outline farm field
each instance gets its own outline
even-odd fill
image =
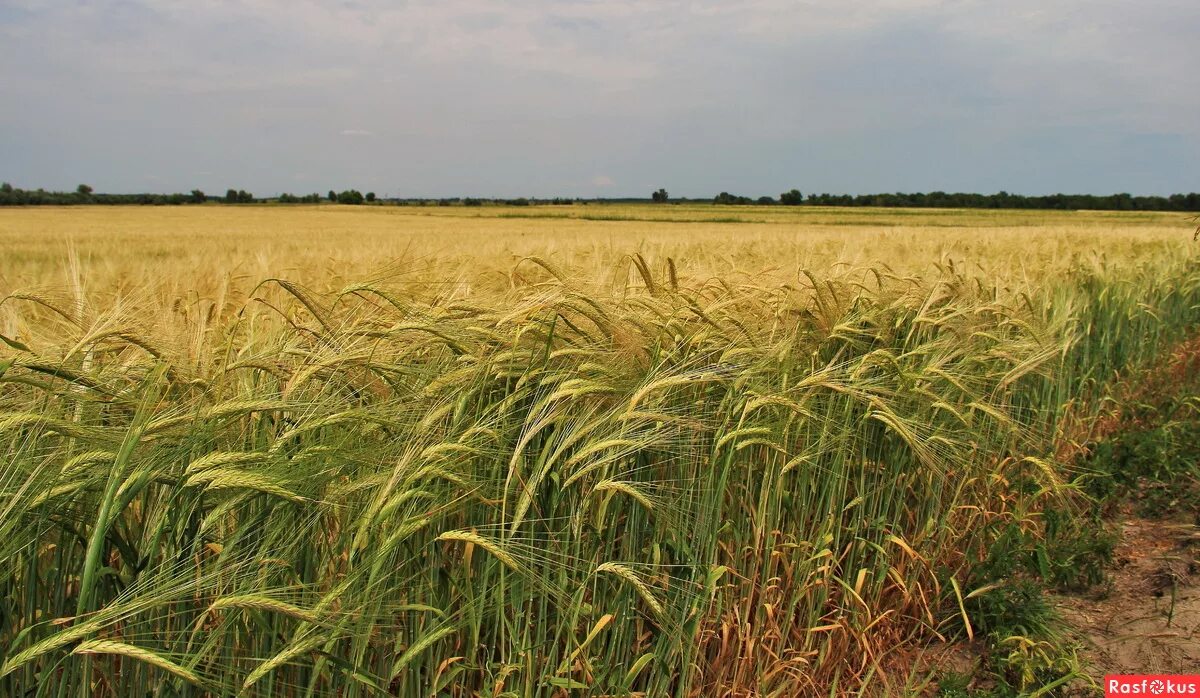
[[[1080,686],[1088,670],[1050,613],[1011,618],[1010,607],[1038,608],[1044,593],[1099,585],[1112,552],[1096,507],[1138,477],[1186,480],[1197,402],[1186,352],[1200,320],[1200,249],[1186,214],[1152,213],[615,205],[467,207],[294,206],[70,207],[0,211],[0,695],[522,696],[896,695],[934,691],[939,678],[928,648],[960,642],[988,659],[977,670],[1018,693]],[[1147,470],[1122,472],[1100,457],[1121,426],[1142,428],[1169,411],[1168,457],[1120,460]]]
[[[262,279],[278,276],[333,290],[350,281],[385,277],[392,285],[456,287],[455,293],[478,297],[507,292],[513,267],[524,257],[539,256],[570,272],[574,283],[607,285],[632,253],[659,264],[673,257],[679,273],[700,279],[715,276],[780,283],[795,282],[798,268],[821,272],[839,264],[860,268],[884,263],[898,272],[928,273],[937,262],[970,260],[975,272],[1011,277],[1067,268],[1082,258],[1134,259],[1165,245],[1185,246],[1190,228],[1187,214],[1163,213],[816,208],[691,205],[652,206],[578,205],[512,208],[303,206],[30,208],[0,211],[0,238],[7,260],[0,272],[0,289],[69,285],[62,267],[71,249],[87,267],[88,292],[111,298],[123,292],[244,296]]]

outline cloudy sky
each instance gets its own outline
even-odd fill
[[[73,189],[80,181],[111,192],[244,188],[260,195],[354,187],[390,196],[646,195],[661,185],[674,195],[709,196],[721,190],[755,196],[797,187],[805,192],[958,191],[1167,193],[1200,190],[1200,3],[1195,0],[747,0],[740,2],[678,2],[674,0],[390,0],[205,0],[0,0],[0,179],[28,188]]]

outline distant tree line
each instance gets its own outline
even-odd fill
[[[713,203],[721,205],[751,205],[756,203],[755,200],[745,196],[734,195],[723,191],[713,198]],[[770,203],[775,203],[772,198]]]
[[[1108,195],[1060,194],[1028,196],[1001,192],[993,194],[931,192],[927,193],[839,194],[804,194],[794,188],[775,197],[769,196],[751,197],[722,192],[711,200],[716,205],[751,205],[875,207],[1034,209],[1067,210],[1158,211],[1200,212],[1200,193],[1174,194],[1167,196],[1136,196],[1126,193]],[[381,203],[412,206],[499,206],[566,205],[596,203],[644,203],[647,199],[631,198],[583,199],[575,197],[533,198],[480,198],[476,197],[379,199],[374,192],[361,193],[357,190],[330,191],[323,197],[317,193],[298,195],[284,192],[275,198],[258,198],[243,189],[228,189],[224,196],[210,197],[197,188],[188,193],[157,194],[153,193],[121,194],[96,193],[91,186],[82,183],[72,192],[53,192],[42,189],[24,190],[4,182],[0,187],[0,206],[73,205],[173,205],[214,203],[233,204],[267,203],[292,204],[316,204],[325,201],[350,205]],[[654,203],[682,203],[696,200],[684,198],[670,199],[667,191],[661,188],[651,193],[650,201]]]
[[[153,193],[119,194],[95,193],[91,187],[85,184],[80,184],[74,192],[53,192],[42,189],[26,190],[14,187],[8,183],[2,183],[0,187],[0,206],[75,205],[177,205],[203,203],[209,199],[201,190],[194,190],[187,194],[182,193],[162,194]]]
[[[767,196],[756,199],[722,192],[712,199],[714,204],[735,205],[757,205],[869,207],[960,208],[1143,211],[1200,211],[1200,193],[1178,194],[1167,196],[1136,196],[1126,193],[1107,195],[1073,194],[1059,194],[1031,196],[1012,194],[1003,191],[993,194],[931,192],[927,193],[893,193],[856,195],[842,194],[810,194],[806,197],[797,189],[780,194],[778,199]]]
[[[189,193],[157,194],[151,193],[129,194],[113,194],[95,193],[91,186],[81,183],[74,192],[53,192],[42,189],[26,190],[14,187],[7,182],[0,185],[0,206],[78,205],[173,205],[214,203],[231,204],[245,204],[273,202],[283,204],[316,204],[322,202],[323,197],[317,193],[298,195],[290,193],[284,193],[273,199],[256,197],[244,189],[228,189],[223,197],[209,195],[196,188]],[[328,198],[339,203],[358,204],[377,201],[375,192],[368,192],[365,196],[354,189],[337,194],[331,191]]]
[[[322,199],[321,195],[317,193],[302,195],[296,195],[288,193],[283,193],[277,198],[277,202],[283,204],[313,204],[320,203]]]
[[[267,203],[290,204],[318,204],[326,201],[347,205],[386,203],[393,205],[424,206],[501,206],[568,205],[587,202],[579,198],[491,198],[469,197],[380,199],[375,192],[363,193],[355,189],[338,191],[330,190],[325,196],[317,193],[305,194],[283,193],[274,198],[259,198],[244,189],[228,189],[223,196],[210,196],[198,188],[189,193],[161,194],[148,193],[136,194],[111,194],[95,193],[91,186],[82,184],[73,192],[55,192],[42,189],[26,190],[14,187],[7,182],[0,185],[0,206],[75,205],[174,205],[211,203],[232,204]]]
[[[402,206],[465,206],[469,207],[484,206],[520,206],[543,205],[571,205],[579,203],[586,203],[583,199],[558,197],[545,199],[520,197],[516,198],[488,198],[466,197],[452,197],[448,198],[410,198],[390,199],[389,203]]]

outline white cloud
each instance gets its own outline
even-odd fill
[[[602,174],[598,174],[592,178],[591,182],[593,186],[600,188],[609,188],[615,186],[616,182],[611,178]]]

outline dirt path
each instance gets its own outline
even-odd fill
[[[1122,524],[1121,540],[1115,552],[1110,582],[1081,596],[1059,596],[1056,600],[1065,620],[1077,630],[1087,647],[1083,655],[1098,684],[1106,673],[1195,673],[1200,670],[1200,573],[1200,529],[1190,523],[1125,517]]]

